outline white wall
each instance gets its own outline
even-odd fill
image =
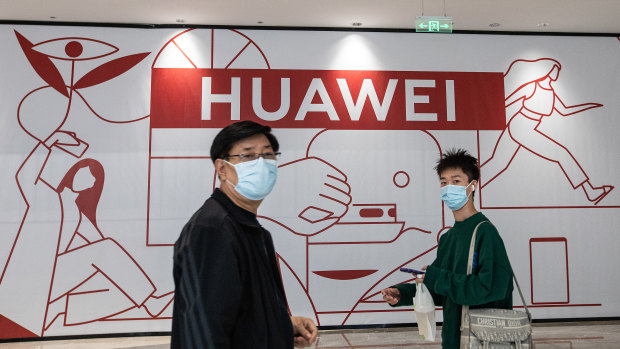
[[[408,278],[397,271],[400,266],[420,267],[433,261],[438,235],[454,223],[451,213],[441,204],[434,166],[441,152],[453,147],[465,147],[484,164],[477,204],[499,229],[535,319],[620,316],[620,304],[614,294],[620,281],[613,268],[618,264],[620,191],[614,189],[597,202],[596,197],[618,185],[620,169],[619,141],[615,133],[620,127],[620,41],[612,37],[528,36],[299,31],[145,29],[2,25],[0,33],[0,164],[0,271],[0,314],[14,323],[0,328],[0,338],[104,333],[169,331],[173,293],[171,247],[185,222],[216,186],[208,153],[213,135],[232,120],[229,104],[215,103],[209,120],[201,108],[204,76],[212,76],[213,94],[230,94],[230,78],[240,77],[240,116],[273,126],[283,151],[277,187],[260,208],[261,221],[274,237],[290,307],[295,315],[309,316],[322,326],[414,322],[412,309],[392,309],[378,301],[377,291]],[[103,176],[90,169],[101,191],[77,206],[73,192],[57,185],[77,161],[88,158],[101,165]],[[529,119],[518,113],[522,100],[504,109],[512,87],[525,85],[553,59],[562,67],[551,90],[527,90]],[[251,78],[262,77],[265,108],[274,112],[280,105],[280,78],[290,78],[290,111],[273,121],[253,115]],[[367,103],[356,122],[351,103],[348,108],[336,79],[345,79],[355,104],[364,78],[372,81],[380,106]],[[407,80],[433,81],[432,87],[407,89]],[[395,80],[389,109],[385,97],[389,79]],[[49,149],[40,143],[51,137],[60,141]],[[380,216],[363,216],[364,209],[376,209]],[[582,187],[592,185],[591,202]],[[299,109],[324,111],[299,114]]]

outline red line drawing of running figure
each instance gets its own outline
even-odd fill
[[[545,117],[549,117],[552,113],[556,112],[565,117],[591,109],[604,106],[597,103],[586,103],[568,106],[560,99],[552,85],[557,79],[562,66],[558,61],[548,58],[541,58],[536,60],[529,60],[519,59],[512,62],[504,76],[506,95],[505,103],[508,122],[507,126],[498,139],[492,155],[481,167],[481,172],[487,180],[482,184],[483,188],[504,172],[510,165],[519,150],[523,148],[544,159],[557,163],[568,179],[574,189],[581,187],[589,201],[596,205],[615,188],[611,185],[594,186],[579,163],[567,148],[537,128]]]
[[[0,275],[0,315],[10,320],[14,328],[1,328],[0,338],[10,336],[10,332],[25,330],[35,336],[44,334],[55,321],[64,316],[64,326],[78,325],[112,317],[131,309],[141,308],[151,317],[158,317],[173,301],[173,291],[155,296],[157,288],[129,252],[113,239],[104,236],[97,223],[97,207],[104,185],[104,168],[98,161],[93,159],[80,159],[90,146],[73,132],[61,130],[69,115],[72,98],[76,94],[89,105],[77,90],[102,83],[122,74],[144,59],[149,53],[130,55],[107,62],[91,70],[74,83],[76,61],[99,58],[118,51],[114,46],[95,40],[83,38],[69,38],[49,40],[35,45],[16,31],[18,42],[35,71],[48,85],[33,90],[24,97],[18,106],[18,121],[23,130],[38,142],[16,173],[16,181],[26,206],[22,221],[5,264]],[[62,76],[50,58],[71,61],[71,83],[66,85]],[[43,53],[45,45],[63,43],[66,56]],[[89,56],[83,55],[84,47],[111,46],[111,51]],[[103,118],[89,106],[90,110],[98,117],[107,122],[120,123]],[[136,119],[122,122],[134,122],[146,117]]]

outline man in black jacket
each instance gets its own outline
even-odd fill
[[[317,329],[311,319],[289,316],[286,300],[271,236],[259,223],[256,216],[259,205],[275,184],[277,172],[278,143],[270,128],[250,121],[242,121],[230,125],[220,131],[213,141],[210,153],[221,185],[185,225],[174,247],[174,277],[176,289],[172,326],[172,348],[255,348],[276,349],[310,345],[316,340]]]

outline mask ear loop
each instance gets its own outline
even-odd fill
[[[224,181],[231,185],[231,186],[233,189],[237,186],[234,184],[233,184],[228,178]],[[236,171],[235,165],[231,163],[226,160],[222,159],[222,161],[223,161],[227,164],[231,166],[235,169],[235,173]]]
[[[472,190],[467,196],[468,200],[470,199],[470,195],[472,195],[475,190],[475,185],[474,185]],[[466,187],[466,190],[474,181],[473,179]]]

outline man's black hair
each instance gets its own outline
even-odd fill
[[[236,142],[260,134],[264,134],[269,141],[274,152],[277,152],[279,148],[279,144],[275,136],[271,132],[271,128],[252,121],[240,121],[227,126],[220,131],[213,140],[210,151],[210,155],[213,162],[217,159],[228,157],[230,151]]]
[[[439,177],[441,177],[441,173],[447,169],[456,168],[460,169],[468,176],[468,183],[474,180],[478,181],[480,176],[480,171],[478,165],[478,160],[467,152],[465,149],[448,149],[438,161],[435,169]]]

